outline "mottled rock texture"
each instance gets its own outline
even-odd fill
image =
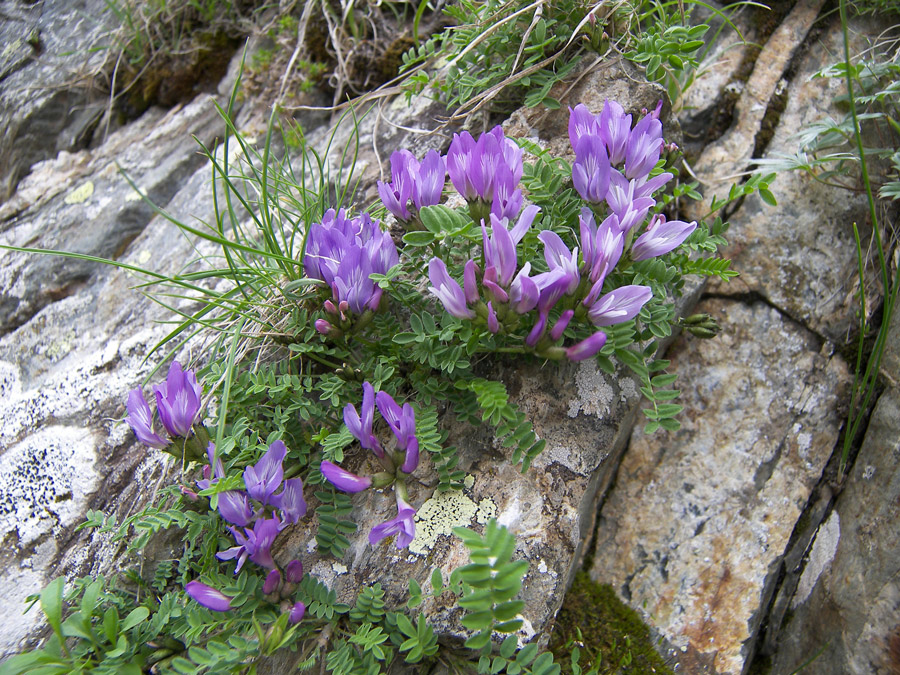
[[[764,303],[744,304],[725,300],[707,300],[697,307],[717,317],[725,329],[715,341],[681,338],[670,351],[686,408],[681,431],[647,437],[636,429],[600,516],[591,578],[612,585],[674,647],[687,672],[741,673],[748,655],[747,646],[759,624],[759,610],[770,569],[784,552],[795,524],[835,445],[840,423],[836,414],[849,380],[844,363],[813,335]]]
[[[808,670],[825,675],[886,675],[896,672],[900,666],[900,540],[900,424],[900,391],[891,387],[880,398],[870,421],[864,443],[831,515],[819,529],[792,607],[793,613],[782,633],[781,646],[773,662],[772,672],[789,673],[813,656],[819,654]]]

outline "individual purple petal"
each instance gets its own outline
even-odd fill
[[[680,220],[666,221],[664,216],[658,215],[651,223],[647,230],[634,242],[631,253],[632,260],[638,261],[662,255],[675,249],[696,229],[697,223],[693,221],[689,223]]]
[[[379,441],[372,432],[374,419],[375,397],[374,389],[370,383],[364,381],[363,386],[362,417],[358,414],[355,407],[351,404],[347,404],[344,409],[343,418],[346,425],[353,436],[359,440],[362,448],[372,450],[380,458],[384,457],[384,452]]]
[[[238,574],[249,555],[248,551],[244,545],[247,539],[236,530],[230,528],[239,545],[218,553],[215,556],[220,560],[226,561],[228,560],[237,559],[237,563],[234,574]]]
[[[573,185],[584,200],[593,203],[599,203],[604,200],[609,185],[610,165],[604,144],[598,135],[586,135],[581,137],[576,148],[576,160],[572,168]]]
[[[320,466],[320,470],[323,475],[333,486],[342,491],[350,493],[355,493],[360,492],[370,487],[372,483],[371,477],[362,477],[345,470],[329,461],[323,460]]]
[[[502,288],[507,288],[512,280],[516,270],[517,264],[516,245],[510,233],[502,220],[491,214],[491,236],[489,244],[491,251],[490,256],[486,248],[485,255],[486,274],[489,260],[496,269],[497,276],[496,281]],[[484,235],[485,228],[483,224],[483,240],[487,246],[487,239]]]
[[[426,206],[436,205],[440,203],[446,176],[446,164],[445,160],[435,149],[428,151],[418,168],[418,178],[413,191],[413,198],[416,208],[420,209]]]
[[[202,390],[192,370],[183,371],[180,363],[174,361],[169,370],[166,382],[154,387],[159,417],[165,428],[171,436],[187,437],[198,415],[201,403]]]
[[[505,164],[501,162],[495,169],[492,197],[491,215],[501,218],[513,218],[519,213],[523,200],[522,192],[517,188],[518,182],[514,179],[511,169]]]
[[[522,212],[516,224],[513,228],[510,233],[514,243],[517,246],[527,232],[531,227],[535,218],[540,211],[540,207],[530,203]]]
[[[245,493],[241,491],[233,490],[229,490],[218,494],[218,510],[221,516],[228,522],[242,527],[249,525],[253,518],[253,511]]]
[[[263,587],[263,594],[266,595],[273,593],[280,586],[282,579],[280,572],[276,569],[272,569],[266,577]]]
[[[569,113],[568,132],[571,146],[574,150],[578,145],[581,138],[586,135],[594,135],[599,136],[600,132],[600,128],[597,119],[583,103],[579,103],[574,110],[569,107]]]
[[[283,479],[283,470],[282,463],[286,453],[286,447],[282,441],[276,440],[269,447],[267,451],[255,465],[246,467],[243,476],[246,488],[251,497],[265,504],[269,504],[272,496],[281,484]]]
[[[160,449],[166,448],[170,443],[153,431],[152,416],[151,410],[142,393],[141,389],[137,388],[130,392],[127,400],[126,409],[128,414],[126,419],[140,442],[149,447]]]
[[[673,178],[673,173],[665,172],[649,179],[641,179],[637,178],[632,182],[635,184],[634,191],[634,195],[635,199],[644,198],[652,198],[654,193],[666,184]]]
[[[479,189],[482,183],[481,174],[481,153],[474,140],[468,132],[464,131],[460,134],[454,134],[446,159],[446,167],[451,182],[459,193],[468,201],[473,201],[479,197]]]
[[[556,284],[563,283],[559,279],[561,275],[565,280],[563,294],[571,294],[576,290],[580,282],[580,276],[578,266],[578,251],[577,247],[571,252],[557,234],[551,230],[543,230],[538,237],[545,247],[544,251],[545,259]]]
[[[410,474],[417,468],[419,461],[419,444],[418,439],[414,436],[410,436],[406,444],[404,462],[399,469],[405,473]]]
[[[617,102],[607,99],[598,120],[599,133],[605,144],[608,151],[610,163],[614,165],[619,165],[625,160],[627,145],[630,136],[632,119],[631,115],[625,115],[624,110]]]
[[[475,261],[470,259],[465,265],[464,270],[464,281],[463,286],[465,299],[467,304],[474,304],[478,302],[479,297],[476,279],[476,266]]]
[[[382,416],[388,424],[397,439],[399,447],[405,451],[409,448],[411,439],[415,439],[415,419],[413,407],[408,402],[401,408],[387,392],[381,391],[376,394],[376,403]],[[418,445],[416,440],[415,458],[415,464],[418,464]]]
[[[285,576],[288,582],[296,584],[300,582],[304,575],[302,561],[294,559],[288,564],[285,570]]]
[[[541,312],[537,321],[527,337],[526,338],[525,343],[530,347],[535,347],[545,330],[547,322],[547,313]]]
[[[295,524],[305,515],[307,508],[303,495],[303,486],[301,478],[293,478],[285,481],[282,492],[272,497],[272,504],[281,511],[285,521]]]
[[[594,356],[602,349],[606,342],[607,338],[605,333],[598,331],[591,336],[566,349],[566,356],[569,360],[576,361],[580,361]]]
[[[415,536],[415,529],[414,520],[415,510],[397,495],[398,517],[373,527],[369,535],[369,541],[372,546],[377,545],[382,539],[396,534],[395,544],[398,549],[406,548],[413,540]]]
[[[201,582],[195,580],[187,583],[185,587],[186,593],[194,600],[206,608],[215,611],[226,611],[231,609],[231,598],[225,595],[219,591]]]
[[[457,318],[464,319],[471,319],[475,317],[475,312],[467,307],[465,293],[458,283],[450,277],[444,262],[438,258],[432,258],[429,264],[429,279],[433,285],[428,290],[438,298],[448,313]]]
[[[659,106],[655,113],[648,114],[637,123],[631,132],[627,145],[625,163],[625,175],[629,178],[646,178],[657,163],[664,143],[662,136],[662,124],[658,121]]]
[[[561,338],[571,319],[574,315],[574,311],[570,309],[564,311],[551,330],[550,335],[551,340],[556,341]]]
[[[305,604],[301,601],[297,601],[292,607],[289,616],[289,623],[294,624],[299,623],[303,618],[305,614],[306,608]]]
[[[491,302],[488,302],[487,307],[488,314],[487,315],[487,326],[489,331],[494,334],[498,333],[500,328],[499,323]]]
[[[515,312],[519,314],[524,314],[532,310],[538,303],[540,296],[540,291],[536,283],[528,276],[532,265],[527,261],[513,280],[510,286],[509,301],[512,305]]]
[[[618,288],[603,296],[589,309],[588,315],[593,324],[597,326],[607,326],[623,322],[634,318],[643,306],[652,296],[652,291],[649,287],[637,285],[627,285]]]

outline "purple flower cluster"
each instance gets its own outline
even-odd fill
[[[359,476],[327,460],[321,462],[320,469],[324,477],[337,489],[350,493],[357,493],[372,487],[382,488],[393,484],[397,502],[398,516],[373,528],[368,536],[370,544],[375,545],[385,538],[394,535],[397,548],[407,547],[415,536],[414,520],[415,510],[407,502],[405,476],[410,474],[417,468],[419,461],[419,444],[415,432],[415,419],[413,407],[408,403],[400,407],[388,393],[381,391],[376,394],[370,382],[363,382],[363,398],[360,413],[352,403],[344,407],[344,421],[351,433],[360,443],[363,448],[371,450],[384,470],[372,476]],[[387,452],[373,431],[375,406],[391,430],[396,441],[396,451]]]
[[[492,334],[519,326],[522,316],[536,309],[538,317],[524,343],[541,355],[581,360],[595,355],[604,345],[607,337],[601,330],[564,350],[555,346],[573,319],[585,317],[598,328],[634,319],[653,294],[648,286],[624,285],[603,293],[604,283],[627,251],[627,264],[667,253],[681,244],[696,227],[696,223],[669,221],[661,214],[653,215],[643,234],[633,239],[657,203],[652,196],[672,178],[671,172],[650,177],[665,147],[660,119],[661,104],[632,127],[632,118],[615,102],[607,101],[602,112],[595,116],[583,104],[570,111],[569,136],[576,155],[572,176],[577,192],[599,212],[607,212],[598,226],[593,209],[583,208],[579,220],[579,244],[571,251],[558,234],[548,229],[539,234],[548,271],[532,276],[530,262],[519,268],[516,248],[537,217],[539,207],[527,205],[513,228],[509,219],[520,211],[521,195],[515,187],[521,175],[521,151],[496,128],[475,142],[469,135],[455,136],[447,160],[448,173],[457,189],[472,203],[492,201],[489,226],[482,220],[484,271],[478,284],[478,265],[471,259],[465,265],[462,286],[451,277],[443,260],[434,257],[429,264],[430,290],[453,317],[482,322]],[[508,202],[516,207],[507,211],[497,195],[519,193]],[[558,307],[559,315],[551,327],[551,309]]]
[[[392,180],[390,184],[378,181],[377,186],[379,195],[384,205],[398,220],[409,222],[417,218],[419,210],[426,206],[436,205],[440,202],[446,174],[446,159],[433,149],[428,152],[421,163],[406,149],[392,153],[390,160]],[[410,209],[410,200],[414,206]]]
[[[191,434],[192,427],[197,420],[201,404],[202,390],[192,369],[183,372],[181,364],[176,361],[170,367],[166,381],[154,387],[158,415],[164,429],[170,436],[186,438]],[[129,393],[126,407],[128,415],[127,420],[138,439],[147,446],[160,449],[168,448],[170,442],[154,431],[153,415],[141,389],[137,388]]]
[[[307,507],[303,495],[303,484],[300,478],[284,479],[283,462],[286,455],[286,447],[282,441],[274,441],[256,464],[245,468],[243,475],[245,490],[228,490],[217,494],[219,515],[234,526],[228,527],[238,545],[216,554],[220,560],[237,560],[235,575],[239,572],[247,559],[269,570],[263,589],[264,594],[274,600],[290,595],[303,576],[302,562],[295,560],[287,565],[283,576],[270,551],[278,534],[290,524],[295,524],[305,515]],[[224,611],[230,608],[230,599],[219,591],[201,582],[193,581],[186,585],[187,593],[200,604],[212,610]],[[225,476],[223,463],[215,455],[215,445],[210,443],[207,450],[209,463],[203,467],[203,478],[196,483],[201,490],[207,490]],[[305,611],[305,605],[298,601],[286,609],[290,614],[290,621],[295,623],[301,619]]]
[[[355,218],[348,218],[344,209],[337,212],[329,208],[320,223],[311,224],[303,260],[305,273],[308,277],[324,281],[331,290],[332,298],[325,302],[325,309],[331,316],[331,320],[320,319],[315,326],[322,334],[331,334],[339,330],[338,326],[349,326],[351,314],[358,317],[378,309],[383,291],[369,278],[372,273],[384,274],[399,261],[397,250],[389,234],[381,230],[378,222],[365,213]]]
[[[490,207],[489,212],[499,218],[513,218],[518,214],[524,199],[518,185],[523,173],[523,153],[517,144],[505,136],[499,125],[476,140],[468,133],[454,134],[446,159],[447,171],[454,187],[469,202],[470,206],[477,204]],[[487,214],[487,209],[477,209],[479,213]]]
[[[650,178],[665,146],[662,134],[662,124],[659,119],[662,103],[631,127],[632,117],[616,102],[607,100],[600,115],[593,115],[583,103],[570,110],[569,136],[576,158],[573,168],[573,184],[585,201],[598,206],[605,202],[610,214],[616,216],[618,228],[630,242],[637,227],[641,225],[656,204],[652,196],[674,176],[666,171]],[[638,261],[665,254],[679,246],[696,227],[696,222],[668,221],[661,215],[655,215],[647,229],[635,242],[631,250],[631,260]]]

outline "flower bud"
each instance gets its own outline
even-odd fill
[[[303,577],[303,566],[301,560],[293,560],[286,566],[285,574],[287,581],[294,584],[299,583]]]
[[[280,573],[277,569],[273,569],[267,574],[263,587],[263,594],[268,595],[277,590],[281,583],[282,578]]]

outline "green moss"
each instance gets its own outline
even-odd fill
[[[578,573],[558,615],[555,628],[550,641],[550,648],[558,662],[565,664],[569,659],[573,646],[578,646],[582,654],[580,664],[585,671],[591,664],[599,664],[599,675],[618,673],[640,675],[647,674],[674,675],[654,648],[648,627],[644,624],[637,613],[619,600],[611,586],[597,584],[591,581],[587,573],[582,571]]]

